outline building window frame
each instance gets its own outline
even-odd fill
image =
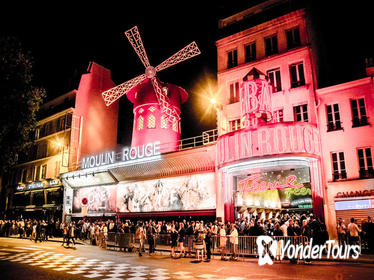
[[[238,64],[238,54],[237,49],[233,49],[227,52],[227,68],[229,69],[237,66]]]
[[[234,81],[229,84],[229,104],[231,104],[236,103],[240,101],[240,86],[239,81]]]
[[[155,115],[151,114],[149,116],[148,114],[147,121],[147,128],[150,129],[155,129],[156,127],[156,119]]]
[[[47,164],[45,164],[41,166],[41,179],[46,179],[47,175]]]
[[[274,68],[267,71],[267,75],[269,79],[271,84],[273,87],[273,93],[282,91],[281,73],[279,66],[278,68]]]
[[[327,128],[327,132],[339,130],[343,130],[341,121],[340,116],[339,104],[337,103],[335,103],[333,104],[326,105],[326,112]]]
[[[360,178],[373,178],[374,176],[373,162],[372,151],[371,147],[361,147],[357,148],[357,154],[359,170]]]
[[[241,129],[241,122],[240,118],[238,119],[234,119],[229,121],[229,125],[230,131],[231,132]]]
[[[293,107],[294,119],[294,121],[307,122],[309,122],[308,105],[306,102],[305,104],[303,104],[297,105]]]
[[[273,34],[273,35],[265,37],[264,39],[265,51],[265,56],[270,56],[276,54],[278,54],[278,38],[277,34]]]
[[[335,152],[331,152],[332,173],[332,177],[333,181],[336,181],[343,180],[347,179],[347,174],[345,162],[345,156],[343,151],[339,151]]]
[[[302,86],[304,86],[306,83],[305,79],[304,62],[302,61],[294,63],[293,63],[289,65],[289,69],[290,79],[291,88],[296,88]]]
[[[363,97],[359,97],[361,98],[352,98],[351,97],[350,102],[352,117],[352,127],[357,127],[369,125],[367,114],[365,98]]]
[[[284,121],[284,109],[282,108],[280,108],[273,111],[273,122],[276,123],[280,123]]]
[[[254,41],[249,43],[244,46],[245,54],[245,63],[251,62],[256,60],[256,42]]]
[[[287,48],[288,50],[293,48],[301,46],[300,30],[299,26],[292,28],[285,31],[286,33]]]

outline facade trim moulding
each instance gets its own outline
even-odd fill
[[[47,117],[37,122],[37,126],[41,125],[55,119],[65,115],[68,113],[74,113],[74,109],[75,108],[71,107],[64,110]]]
[[[337,92],[337,91],[346,90],[350,89],[354,87],[373,84],[374,82],[372,77],[366,77],[364,78],[339,84],[323,88],[317,89],[316,92],[319,95],[324,95],[333,94]]]
[[[279,26],[296,21],[300,19],[305,17],[305,13],[304,8],[287,14],[267,22],[263,23],[257,25],[223,38],[216,41],[216,47],[218,48],[224,45],[236,43],[238,41],[240,41],[245,38],[251,36],[253,37],[256,33],[265,32],[269,30],[276,30]]]
[[[222,70],[217,72],[217,76],[218,75],[232,74],[233,72],[237,72],[245,70],[245,69],[254,67],[257,68],[262,68],[258,66],[268,61],[281,59],[282,57],[286,57],[294,55],[296,53],[302,52],[304,51],[308,51],[310,47],[307,45],[305,45],[300,47],[285,51],[285,52],[280,53],[269,56],[264,57],[258,60],[246,63],[244,63],[232,68]]]

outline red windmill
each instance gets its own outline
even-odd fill
[[[145,67],[145,73],[104,92],[102,94],[105,104],[108,106],[125,94],[134,105],[134,120],[132,140],[132,146],[139,146],[154,142],[161,141],[161,152],[173,151],[179,149],[177,144],[180,137],[180,104],[186,101],[188,96],[187,92],[179,86],[163,83],[157,78],[156,73],[171,66],[200,54],[197,44],[193,42],[188,45],[154,68],[150,64],[137,27],[136,26],[125,32],[128,39]]]

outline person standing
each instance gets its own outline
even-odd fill
[[[226,235],[226,231],[223,223],[220,224],[219,237],[220,242],[221,256],[221,260],[226,260],[225,257],[226,244],[227,242]]]
[[[351,222],[348,226],[349,238],[350,245],[359,245],[359,233],[362,231],[357,227],[359,226],[355,223],[355,219],[353,218],[351,218]]]
[[[212,233],[212,229],[209,227],[207,227],[206,232],[205,238],[206,250],[206,256],[207,256],[205,261],[208,262],[210,262],[211,258],[211,247],[212,239],[211,241]]]
[[[337,224],[337,228],[338,240],[340,245],[346,245],[346,229],[347,231],[345,224],[344,226],[344,222],[340,217]]]
[[[143,227],[143,226],[142,222],[139,222],[137,226],[135,234],[135,238],[139,241],[139,256],[142,256],[141,252],[142,250],[145,238]]]
[[[237,260],[238,241],[238,232],[234,223],[232,225],[231,223],[230,236],[230,243],[233,249],[232,259],[235,260]]]
[[[178,237],[178,233],[174,226],[174,224],[171,228],[171,257],[174,258],[175,256],[175,252],[177,247]]]
[[[184,245],[185,234],[184,223],[181,222],[179,225],[178,237],[178,241],[180,253],[180,257],[184,257],[185,253]]]
[[[156,232],[154,227],[152,223],[149,223],[148,229],[147,232],[147,238],[149,246],[149,255],[152,255],[155,251],[155,232]]]

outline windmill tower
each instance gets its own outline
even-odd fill
[[[145,67],[145,73],[104,92],[102,94],[105,104],[108,106],[117,100],[125,94],[133,104],[134,122],[133,126],[132,143],[133,147],[159,141],[161,142],[160,148],[161,152],[177,151],[178,147],[178,142],[180,139],[180,105],[187,100],[188,94],[185,90],[178,86],[161,82],[156,75],[156,73],[171,66],[200,54],[197,44],[193,42],[188,45],[154,68],[150,64],[137,27],[136,26],[125,32],[125,34]]]

